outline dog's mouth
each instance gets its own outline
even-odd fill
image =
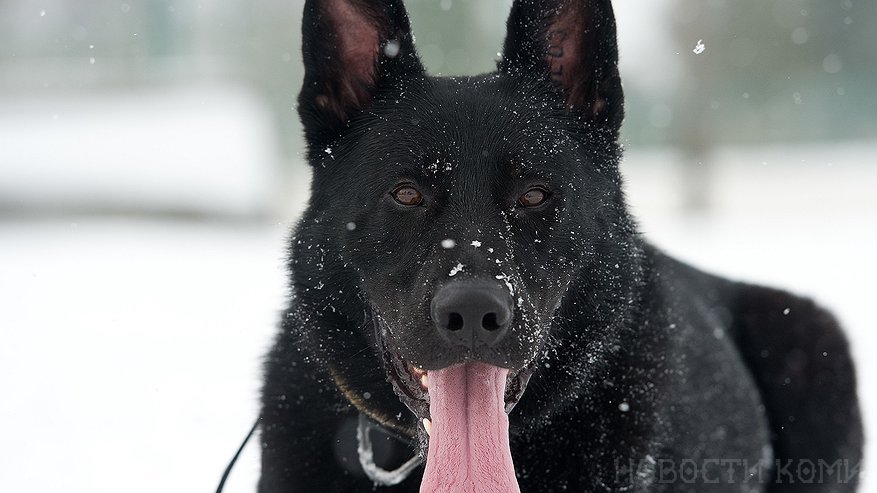
[[[485,491],[511,493],[519,491],[511,457],[508,415],[523,395],[534,367],[533,362],[516,371],[481,362],[467,362],[436,370],[426,370],[408,362],[399,352],[388,349],[384,340],[380,337],[385,367],[390,381],[401,401],[419,418],[420,424],[418,434],[427,451],[426,462],[421,491],[451,491],[466,492]],[[493,486],[484,489],[485,483]]]
[[[396,393],[402,402],[420,419],[425,431],[429,434],[431,421],[430,406],[430,372],[414,365],[405,360],[398,352],[388,349],[382,341],[382,351],[386,370]],[[504,398],[504,410],[506,414],[510,413],[523,395],[533,371],[534,363],[529,363],[522,368],[514,371],[509,370],[505,381]]]

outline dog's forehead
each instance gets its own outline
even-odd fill
[[[472,136],[498,135],[513,134],[518,137],[531,137],[538,134],[536,128],[539,122],[546,120],[554,114],[545,100],[549,95],[536,93],[524,94],[507,79],[496,75],[476,77],[444,77],[432,78],[419,94],[426,105],[425,109],[432,115],[437,123],[456,127]]]
[[[550,99],[552,94],[524,93],[497,75],[459,78],[440,77],[428,79],[427,83],[404,87],[373,109],[374,122],[369,132],[383,144],[372,148],[385,152],[406,155],[406,159],[414,160],[433,171],[441,171],[452,165],[475,161],[502,161],[521,173],[534,162],[542,162],[559,153],[570,139],[563,120],[559,119]]]

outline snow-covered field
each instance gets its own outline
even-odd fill
[[[202,222],[126,217],[7,218],[0,220],[0,468],[0,492],[127,492],[212,491],[225,465],[255,418],[261,356],[269,344],[284,295],[283,245],[289,217],[276,223]],[[871,429],[877,421],[877,332],[873,282],[877,279],[876,170],[874,146],[850,146],[720,152],[716,157],[714,208],[710,213],[684,214],[679,205],[677,155],[632,152],[625,167],[630,180],[629,193],[646,234],[666,249],[702,267],[735,277],[777,285],[815,296],[839,315],[849,332],[860,367],[860,388]],[[252,492],[259,471],[256,447],[250,446],[232,475],[227,492]]]
[[[7,222],[0,225],[0,325],[2,332],[0,352],[0,492],[163,492],[212,491],[223,467],[255,416],[260,356],[268,344],[285,289],[281,265],[283,229],[273,226],[210,225],[140,220],[67,219],[32,222]],[[250,459],[237,470],[239,484],[252,483],[258,468]],[[239,485],[230,491],[256,491]]]

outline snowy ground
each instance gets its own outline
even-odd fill
[[[286,224],[251,224],[239,222],[193,222],[126,217],[106,218],[0,219],[0,409],[0,492],[105,492],[212,491],[226,463],[256,415],[260,358],[268,345],[285,290],[282,260]],[[873,284],[877,271],[873,255],[877,248],[874,147],[848,146],[842,148],[780,149],[717,154],[715,209],[710,214],[684,215],[679,206],[674,154],[631,154],[627,165],[630,195],[647,235],[666,249],[702,267],[734,277],[778,285],[815,296],[837,313],[848,329],[859,362],[862,398],[872,429],[877,418],[877,357]],[[258,470],[256,447],[249,448],[233,474],[227,492],[253,492]]]
[[[212,491],[222,469],[255,416],[259,358],[269,342],[284,292],[281,264],[283,230],[273,226],[203,225],[170,222],[72,219],[0,224],[0,283],[2,342],[0,346],[0,437],[0,492],[157,492]],[[254,462],[242,463],[238,477],[252,483],[257,470]],[[240,486],[232,491],[255,491]]]

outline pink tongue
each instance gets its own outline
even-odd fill
[[[428,372],[432,425],[425,470],[420,493],[519,493],[510,451],[508,432],[508,418],[504,410],[504,394],[508,370],[483,363],[473,363]]]

